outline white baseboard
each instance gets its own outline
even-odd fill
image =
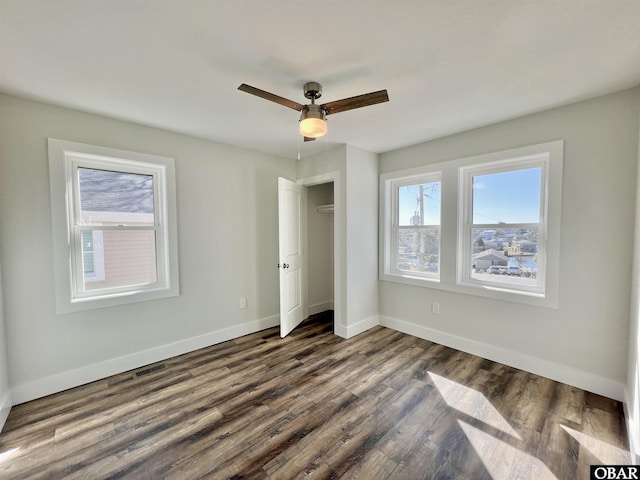
[[[624,409],[625,421],[627,429],[627,433],[632,465],[637,465],[640,460],[640,440],[638,437],[638,425],[634,425],[634,421],[629,409],[633,408],[632,396],[627,387],[624,389],[625,399],[623,403]]]
[[[9,393],[0,400],[0,425],[3,425],[11,405],[22,403],[159,361],[279,325],[279,314],[261,319],[135,353],[14,386]],[[508,365],[611,398],[621,401],[625,400],[624,388],[622,384],[607,378],[503,348],[490,345],[390,317],[374,315],[355,324],[346,326],[335,325],[335,333],[344,338],[350,338],[375,326],[380,325],[472,354]]]
[[[279,315],[272,316],[200,335],[132,354],[112,359],[21,384],[12,387],[11,396],[14,405],[55,393],[143,366],[249,334],[275,326],[279,325]]]
[[[374,315],[363,320],[355,324],[346,326],[346,339],[351,338],[363,332],[380,324],[378,315]]]
[[[330,310],[334,310],[334,303],[331,299],[327,301],[308,306],[308,316],[314,315],[320,313]]]
[[[617,400],[624,401],[624,387],[622,383],[577,369],[518,352],[487,344],[426,327],[385,316],[380,316],[380,325],[431,341],[468,353],[507,365],[557,381]]]
[[[7,390],[0,400],[0,432],[1,432],[5,424],[11,409],[12,405],[13,405],[12,400],[11,392]]]
[[[346,335],[348,334],[347,329],[348,328],[343,325],[339,324],[334,321],[334,334],[340,337],[345,339],[350,338]]]

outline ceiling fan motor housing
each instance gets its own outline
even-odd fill
[[[312,101],[316,100],[321,97],[322,93],[322,85],[317,82],[306,82],[303,87],[304,96]]]

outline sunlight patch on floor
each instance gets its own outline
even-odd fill
[[[462,412],[520,440],[522,440],[518,434],[482,393],[433,373],[428,371],[430,378],[436,386],[439,392],[445,401],[450,407]]]
[[[579,442],[581,446],[587,450],[603,464],[608,465],[626,465],[630,464],[630,456],[629,452],[623,449],[616,447],[596,438],[573,429],[564,425],[560,425],[569,435]]]
[[[542,461],[517,448],[510,445],[458,419],[459,424],[469,441],[493,480],[518,480],[522,479],[551,480],[559,480]]]
[[[0,464],[11,459],[17,452],[20,448],[21,447],[15,447],[4,452],[0,453]]]

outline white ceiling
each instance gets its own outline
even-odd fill
[[[640,81],[640,0],[325,0],[0,0],[0,91],[293,158],[300,148],[303,156],[335,144],[347,143],[378,153],[638,85]],[[329,116],[328,139],[305,144],[297,141],[298,112],[236,90],[242,82],[306,104],[301,87],[307,81],[318,81],[324,86],[321,103],[387,88],[391,102]]]

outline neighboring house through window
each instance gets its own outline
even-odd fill
[[[175,221],[175,191],[173,159],[57,140],[49,138],[52,203],[58,300],[59,312],[99,307],[178,295]],[[63,243],[62,235],[69,240]]]
[[[95,262],[93,245],[94,243],[93,236],[93,232],[89,231],[81,231],[82,237],[83,267],[84,278],[89,278],[95,275]]]
[[[79,296],[99,290],[111,290],[156,285],[158,281],[157,262],[163,260],[157,256],[156,233],[159,229],[155,222],[154,190],[157,181],[152,174],[124,172],[125,165],[103,165],[116,170],[102,170],[77,166],[73,174],[78,193],[72,197],[78,203],[73,210],[80,212],[73,222],[81,237],[83,270],[83,279],[77,278]]]

